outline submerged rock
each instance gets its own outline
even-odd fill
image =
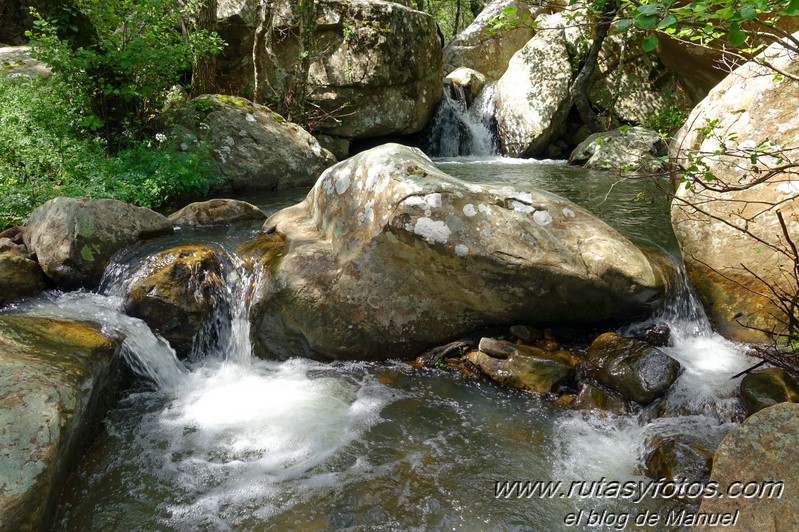
[[[482,338],[478,351],[473,351],[467,354],[468,360],[494,381],[507,386],[532,392],[538,394],[547,394],[554,391],[557,386],[571,379],[578,361],[567,351],[548,352],[542,349],[489,338]]]
[[[194,227],[203,227],[219,225],[225,225],[262,220],[266,220],[266,215],[254,205],[244,201],[229,199],[212,199],[207,201],[192,203],[175,212],[168,217],[173,224]]]
[[[36,255],[45,275],[62,286],[69,288],[84,286],[90,287],[96,285],[112,256],[118,251],[142,239],[172,232],[172,224],[166,217],[149,209],[134,206],[117,200],[58,197],[49,201],[35,209],[27,221],[24,237],[27,248]]]
[[[740,426],[734,429],[724,438],[714,456],[710,480],[718,484],[718,493],[737,496],[712,497],[702,499],[700,512],[717,514],[727,512],[738,512],[737,530],[778,531],[799,529],[799,467],[795,468],[797,446],[799,442],[799,404],[781,403],[762,410],[752,415]],[[714,527],[703,527],[699,530],[719,530]]]
[[[118,383],[117,373],[124,365],[118,354],[119,340],[106,338],[95,325],[44,318],[6,315],[0,318],[0,446],[0,530],[39,530],[49,527],[62,489],[68,475],[77,464],[115,394]]]
[[[317,140],[300,126],[289,122],[267,107],[255,104],[242,98],[222,95],[203,95],[163,114],[159,119],[162,124],[162,129],[181,142],[189,144],[201,139],[206,142],[225,182],[219,188],[236,192],[249,191],[267,191],[295,188],[312,185],[324,169],[336,162],[331,153],[321,147]]]
[[[191,352],[195,337],[203,328],[224,299],[224,269],[217,251],[207,246],[184,245],[166,250],[152,257],[136,272],[125,302],[126,313],[142,319],[156,332],[164,337],[181,358],[187,357]]]
[[[666,393],[679,374],[681,364],[657,348],[634,339],[621,337],[613,333],[605,333],[594,340],[588,350],[585,374],[605,386],[619,393],[626,398],[642,404],[649,404]]]
[[[497,189],[464,183],[441,172],[420,151],[390,143],[357,155],[326,171],[303,202],[276,213],[264,225],[267,232],[276,231],[288,241],[288,249],[257,296],[252,311],[254,328],[263,352],[283,358],[300,354],[339,359],[380,359],[415,356],[427,349],[487,326],[525,321],[592,322],[647,314],[664,294],[664,280],[651,266],[643,253],[623,236],[580,207],[556,195],[536,189],[518,191],[508,187]]]
[[[741,400],[747,415],[751,415],[765,408],[781,402],[788,402],[799,403],[799,384],[784,370],[777,368],[769,368],[750,372],[743,378],[740,386]]]

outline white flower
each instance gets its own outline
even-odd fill
[[[156,141],[157,141],[160,143],[164,142],[166,139],[167,138],[165,134],[161,133],[157,133],[155,136]]]

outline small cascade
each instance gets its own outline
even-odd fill
[[[469,106],[463,86],[445,82],[444,97],[437,110],[426,135],[426,154],[437,157],[476,156],[487,156],[499,154],[498,138],[496,131],[494,88],[493,82],[487,84]]]

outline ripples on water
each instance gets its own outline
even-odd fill
[[[194,364],[179,363],[141,321],[120,314],[121,296],[136,262],[152,252],[197,236],[184,233],[130,252],[112,267],[102,289],[109,295],[81,294],[51,295],[30,306],[28,312],[93,319],[128,334],[134,367],[157,376],[157,385],[140,382],[108,417],[105,429],[66,488],[55,528],[67,530],[178,530],[382,528],[396,530],[458,529],[467,530],[529,529],[558,530],[567,514],[578,510],[603,509],[636,513],[646,508],[664,509],[664,502],[646,501],[638,505],[623,501],[565,498],[495,499],[496,480],[641,480],[644,442],[652,434],[698,433],[715,440],[728,430],[735,400],[729,376],[749,364],[736,346],[711,333],[695,301],[683,300],[655,320],[670,322],[675,330],[675,345],[667,349],[686,368],[668,396],[675,406],[688,405],[698,414],[641,423],[642,416],[573,412],[556,406],[547,400],[436,370],[416,370],[401,362],[324,364],[298,359],[280,363],[250,359],[245,297],[232,290],[229,296],[240,323],[224,329],[230,337],[217,352]],[[666,205],[632,202],[642,184],[629,182],[616,185],[606,173],[578,171],[562,164],[492,159],[480,161],[440,161],[442,169],[466,180],[521,189],[529,185],[554,191],[597,213],[625,234],[674,249]],[[206,241],[230,251],[238,237],[221,230],[204,233]],[[230,285],[247,285],[242,278]]]

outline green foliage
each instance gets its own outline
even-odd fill
[[[656,131],[663,136],[671,136],[685,123],[686,117],[684,113],[674,107],[670,107],[661,110],[649,116],[643,125],[645,127]]]
[[[214,181],[216,169],[203,144],[186,151],[175,149],[179,139],[168,139],[161,134],[151,140],[129,140],[115,156],[108,156],[104,139],[92,134],[94,116],[85,95],[71,91],[70,87],[57,79],[48,80],[0,77],[0,185],[4,193],[0,197],[0,227],[23,223],[32,209],[50,199],[62,195],[113,198],[148,207],[157,207],[168,203],[171,198],[188,193],[203,194]]]
[[[59,3],[56,8],[44,13],[32,12],[36,19],[34,29],[26,34],[31,38],[38,58],[50,64],[53,71],[78,91],[89,97],[97,120],[94,125],[111,144],[115,144],[122,134],[142,135],[149,118],[163,107],[169,88],[177,84],[190,68],[193,58],[219,52],[224,44],[216,33],[204,31],[191,31],[188,16],[196,11],[196,0],[183,1],[175,0],[75,0],[74,4]],[[184,34],[178,29],[182,26],[190,29]]]

